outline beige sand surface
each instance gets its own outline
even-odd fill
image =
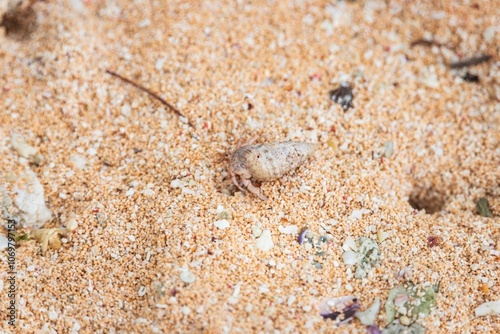
[[[499,333],[500,316],[476,317],[474,310],[484,302],[500,300],[500,69],[499,57],[500,11],[498,1],[243,1],[49,0],[35,3],[18,21],[5,23],[0,38],[0,182],[14,201],[26,168],[32,168],[43,187],[52,218],[45,227],[63,226],[73,218],[79,226],[63,240],[63,247],[41,254],[39,241],[22,241],[17,249],[17,333],[366,333],[358,319],[340,327],[320,316],[318,309],[322,298],[350,295],[358,297],[364,311],[379,296],[383,305],[376,321],[381,328],[385,326],[385,303],[390,289],[408,280],[424,287],[439,283],[435,309],[419,322],[430,333]],[[265,202],[236,190],[229,177],[226,156],[239,142],[256,135],[260,143],[289,140],[316,142],[321,146],[307,163],[277,181],[262,183],[261,190],[269,199]],[[379,243],[381,260],[365,279],[354,278],[355,267],[344,264],[342,247],[348,238],[370,237]],[[194,129],[152,97],[104,72],[109,68],[151,89],[176,106],[194,125]],[[446,64],[482,54],[492,55],[491,61],[467,68],[481,80],[473,84],[460,79],[466,69],[452,70]],[[354,86],[354,107],[345,112],[327,96],[344,79]],[[16,333],[7,321],[7,256],[3,252],[0,276],[1,332]],[[11,144],[13,134],[19,134],[45,158],[38,167],[19,155]],[[306,226],[312,235],[329,238],[319,249],[297,242],[297,231]],[[475,210],[475,201],[486,196],[494,218],[481,217]],[[436,41],[435,45],[409,45],[422,38]],[[438,237],[438,244],[429,248],[428,237]]]

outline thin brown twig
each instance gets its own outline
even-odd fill
[[[449,65],[450,68],[455,69],[476,65],[481,63],[489,61],[492,57],[491,55],[482,55],[480,56],[474,57],[463,60],[462,61],[454,62],[450,64]]]
[[[438,46],[440,47],[444,45],[433,40],[429,40],[425,39],[422,38],[422,39],[415,40],[411,42],[410,47],[413,47],[421,45],[424,46]]]
[[[124,77],[117,73],[108,69],[105,69],[107,73],[120,79],[123,81],[128,83],[132,85],[138,89],[143,91],[150,95],[152,97],[158,100],[163,104],[166,106],[179,116],[188,119],[183,114],[172,105],[162,98],[157,94],[142,86],[134,82],[129,79]],[[188,120],[188,124],[194,129],[194,125]]]

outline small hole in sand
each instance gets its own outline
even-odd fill
[[[11,11],[4,14],[0,25],[4,27],[6,32],[7,37],[17,40],[23,40],[28,38],[36,29],[37,23],[36,13],[32,6],[21,8]]]
[[[409,203],[414,209],[419,210],[425,210],[427,214],[433,214],[442,210],[445,204],[445,200],[444,196],[445,195],[433,188],[421,188],[415,187],[409,197]]]

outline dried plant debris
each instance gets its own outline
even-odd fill
[[[181,120],[186,120],[187,124],[193,128],[194,128],[194,125],[178,110],[171,104],[157,94],[127,78],[126,78],[119,74],[115,72],[108,69],[107,68],[106,72],[111,75],[116,77],[125,82],[130,84],[140,90],[141,90],[159,101],[164,105],[171,110],[181,118]]]
[[[438,285],[432,285],[423,290],[409,281],[403,286],[398,286],[390,290],[387,302],[386,303],[386,317],[387,323],[392,323],[397,318],[401,318],[401,323],[406,325],[415,321],[428,315],[435,306],[436,294],[438,290]],[[406,324],[403,322],[409,322]]]
[[[384,334],[424,334],[426,333],[426,329],[420,325],[415,323],[410,325],[411,326],[406,326],[395,321],[396,322],[392,323],[384,329],[383,329],[381,333]]]
[[[320,314],[325,320],[330,319],[334,321],[338,325],[345,324],[352,320],[356,312],[360,307],[360,305],[357,298],[352,296],[343,296],[345,297],[331,298],[326,298],[322,300],[319,307],[320,309]]]
[[[348,82],[341,82],[338,88],[335,89],[330,91],[329,93],[331,100],[339,104],[340,104],[344,111],[346,111],[352,106],[353,98],[353,94],[351,84]]]
[[[471,73],[468,70],[462,77],[462,78],[464,81],[474,83],[478,83],[479,81],[479,76]]]
[[[13,232],[9,232],[9,235],[13,235],[11,236],[14,238],[15,242],[23,241],[27,241],[31,240],[30,234],[28,233],[26,233],[22,234],[15,231],[11,231]]]
[[[42,164],[44,160],[43,156],[39,153],[37,149],[29,145],[21,135],[17,134],[12,134],[11,140],[11,144],[14,149],[20,156],[28,160],[30,163],[38,166]]]
[[[478,212],[481,216],[490,218],[493,216],[491,211],[490,208],[488,200],[484,197],[481,197],[476,203],[476,208]]]
[[[42,254],[45,254],[48,248],[54,249],[56,250],[60,249],[61,245],[61,238],[65,236],[69,233],[69,230],[65,228],[42,228],[33,232],[32,238],[37,241],[41,243]]]
[[[457,69],[465,67],[477,65],[488,61],[492,58],[490,55],[483,55],[479,56],[470,58],[460,61],[449,64],[449,67],[453,69]]]

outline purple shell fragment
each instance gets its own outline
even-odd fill
[[[320,306],[320,314],[325,320],[328,319],[336,320],[339,325],[349,322],[353,317],[355,313],[360,307],[358,299],[352,296],[343,296],[345,297],[333,298],[326,298],[321,301]]]
[[[367,326],[367,334],[380,334],[380,331],[377,325],[370,325],[372,326]]]
[[[307,235],[308,231],[308,230],[309,229],[306,228],[302,229],[302,230],[298,236],[298,243],[302,245],[304,243],[306,235]]]

